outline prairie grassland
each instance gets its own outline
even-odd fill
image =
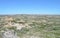
[[[1,36],[2,32],[1,31],[5,31],[7,29],[14,30],[20,38],[60,38],[60,16],[58,15],[14,15],[10,16],[4,15],[6,16],[0,16],[0,34],[0,38],[3,38]],[[18,27],[21,29],[17,29]],[[11,18],[12,18],[12,19],[11,20]],[[6,21],[6,19],[7,19],[7,20]],[[9,21],[9,19],[10,19],[10,20]],[[19,26],[20,26],[21,27],[19,27]]]

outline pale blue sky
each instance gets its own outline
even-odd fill
[[[0,0],[0,14],[60,14],[60,0]]]

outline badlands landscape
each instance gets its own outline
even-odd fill
[[[0,38],[60,38],[60,15],[32,15],[23,14],[19,15],[0,15]]]

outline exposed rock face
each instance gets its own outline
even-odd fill
[[[12,30],[6,30],[2,35],[3,38],[18,38],[17,34]]]

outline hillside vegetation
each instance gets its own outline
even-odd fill
[[[5,30],[6,32],[6,29],[13,30],[16,32],[19,37],[20,38],[60,38],[60,16],[58,15],[5,15],[3,16],[4,15],[0,16],[0,38],[2,38],[2,34]]]

